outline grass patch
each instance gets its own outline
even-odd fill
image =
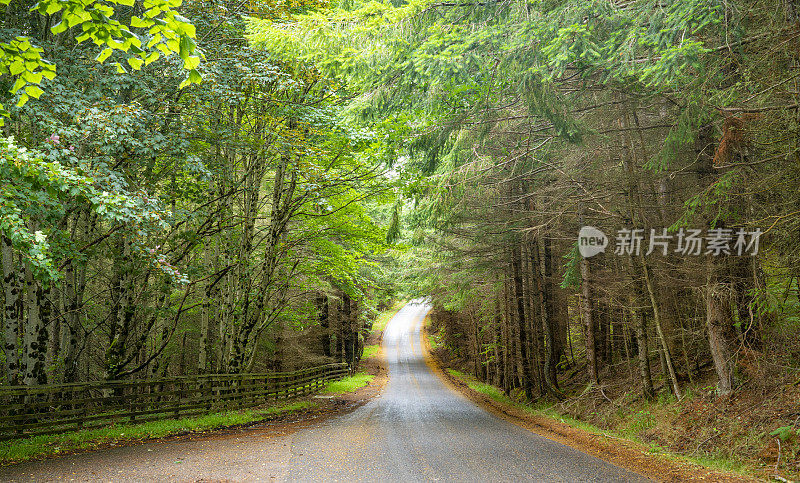
[[[378,333],[382,332],[385,328],[387,324],[394,316],[408,301],[400,300],[396,302],[390,308],[380,313],[373,323],[372,328],[372,333]]]
[[[502,390],[494,386],[478,381],[477,379],[470,375],[465,374],[453,369],[446,369],[451,375],[465,383],[468,387],[497,401],[500,402],[516,406],[522,407],[505,395]]]
[[[370,383],[375,376],[361,372],[338,381],[334,381],[327,384],[326,388],[323,388],[322,392],[327,393],[332,393],[336,394],[354,392],[359,388],[365,386]]]
[[[135,424],[127,423],[94,429],[77,431],[55,435],[42,435],[29,438],[5,441],[0,443],[0,466],[40,457],[53,456],[62,453],[99,447],[107,444],[137,441],[190,432],[197,432],[255,422],[272,418],[281,415],[289,414],[317,406],[315,402],[301,401],[260,409],[253,409],[215,413],[206,415],[173,420],[164,420]]]
[[[364,347],[363,353],[361,359],[365,359],[376,356],[380,353],[380,346],[377,344],[373,345],[368,345]]]

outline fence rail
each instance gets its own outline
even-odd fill
[[[324,365],[292,372],[263,374],[214,374],[126,381],[112,381],[36,386],[0,386],[0,440],[26,437],[100,427],[116,423],[141,422],[182,417],[207,413],[216,410],[228,410],[252,407],[272,400],[287,399],[315,391],[328,381],[342,378],[349,373],[349,365],[341,363]]]

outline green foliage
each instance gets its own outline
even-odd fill
[[[454,369],[447,369],[448,372],[454,377],[466,383],[469,388],[477,392],[485,395],[496,401],[514,406],[514,402],[507,396],[503,392],[500,388],[479,381],[473,377],[462,373]]]
[[[388,323],[401,308],[405,305],[406,301],[402,300],[397,300],[391,307],[386,310],[382,311],[372,323],[372,329],[373,333],[378,333],[383,331]]]
[[[136,4],[135,0],[42,0],[30,9],[44,16],[60,15],[61,20],[50,28],[52,35],[60,35],[72,29],[81,30],[74,40],[78,44],[90,41],[102,49],[94,59],[102,64],[115,52],[130,54],[125,60],[127,67],[120,62],[114,64],[119,73],[127,73],[128,68],[138,70],[164,56],[178,54],[188,74],[181,87],[200,82],[201,76],[197,69],[201,59],[196,53],[195,28],[188,20],[176,12],[182,0],[144,0],[141,6],[143,13],[140,17],[129,13]],[[10,93],[18,94],[17,107],[23,107],[30,98],[38,99],[43,93],[43,79],[54,80],[56,73],[56,65],[42,57],[44,50],[31,44],[33,39],[23,36],[18,36],[7,42],[0,42],[0,77],[11,76],[17,79]],[[8,112],[0,104],[0,113],[7,118]],[[11,0],[0,0],[0,4],[8,5]]]
[[[795,435],[800,436],[800,430],[796,429],[795,425],[786,426],[780,427],[769,433],[769,434],[773,436],[777,436],[780,440],[785,442]]]
[[[163,217],[168,215],[155,200],[121,190],[116,193],[111,193],[98,187],[93,178],[76,170],[65,167],[56,161],[44,161],[42,153],[18,147],[12,138],[0,138],[0,174],[7,182],[0,193],[0,230],[23,255],[41,281],[48,281],[58,278],[58,270],[54,265],[48,236],[58,236],[49,230],[31,229],[37,224],[32,220],[46,216],[56,216],[64,211],[66,202],[84,204],[104,219],[114,224],[124,225],[141,240],[151,231],[163,230],[169,226]],[[152,255],[157,260],[155,251],[138,245],[141,255]],[[173,272],[177,278],[186,281],[181,274]]]
[[[579,265],[582,258],[579,251],[578,242],[575,242],[571,250],[566,254],[563,257],[566,261],[564,265],[564,273],[561,285],[562,288],[576,288],[580,287],[580,274]]]

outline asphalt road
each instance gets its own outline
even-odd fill
[[[404,306],[384,330],[383,345],[388,361],[390,379],[382,395],[352,413],[297,435],[287,479],[305,481],[337,480],[342,481],[593,481],[600,482],[648,480],[604,461],[527,431],[488,413],[446,386],[427,366],[424,359],[421,336],[422,321],[428,310],[426,305],[411,304]]]
[[[428,306],[409,303],[390,321],[384,333],[383,343],[389,366],[389,382],[381,395],[351,413],[284,435],[252,431],[186,441],[160,442],[64,457],[0,469],[0,481],[156,481],[415,481],[649,481],[643,477],[561,444],[536,435],[490,414],[447,387],[425,364],[421,338],[421,325]]]

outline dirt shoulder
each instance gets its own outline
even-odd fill
[[[638,443],[605,434],[597,434],[574,427],[546,416],[535,415],[508,404],[497,401],[486,395],[472,389],[464,382],[445,371],[440,363],[431,353],[426,330],[423,338],[426,355],[426,360],[432,371],[445,381],[453,389],[494,415],[549,439],[556,441],[658,481],[748,482],[757,480],[735,474],[709,469],[693,463],[675,458],[650,453],[647,447]]]

